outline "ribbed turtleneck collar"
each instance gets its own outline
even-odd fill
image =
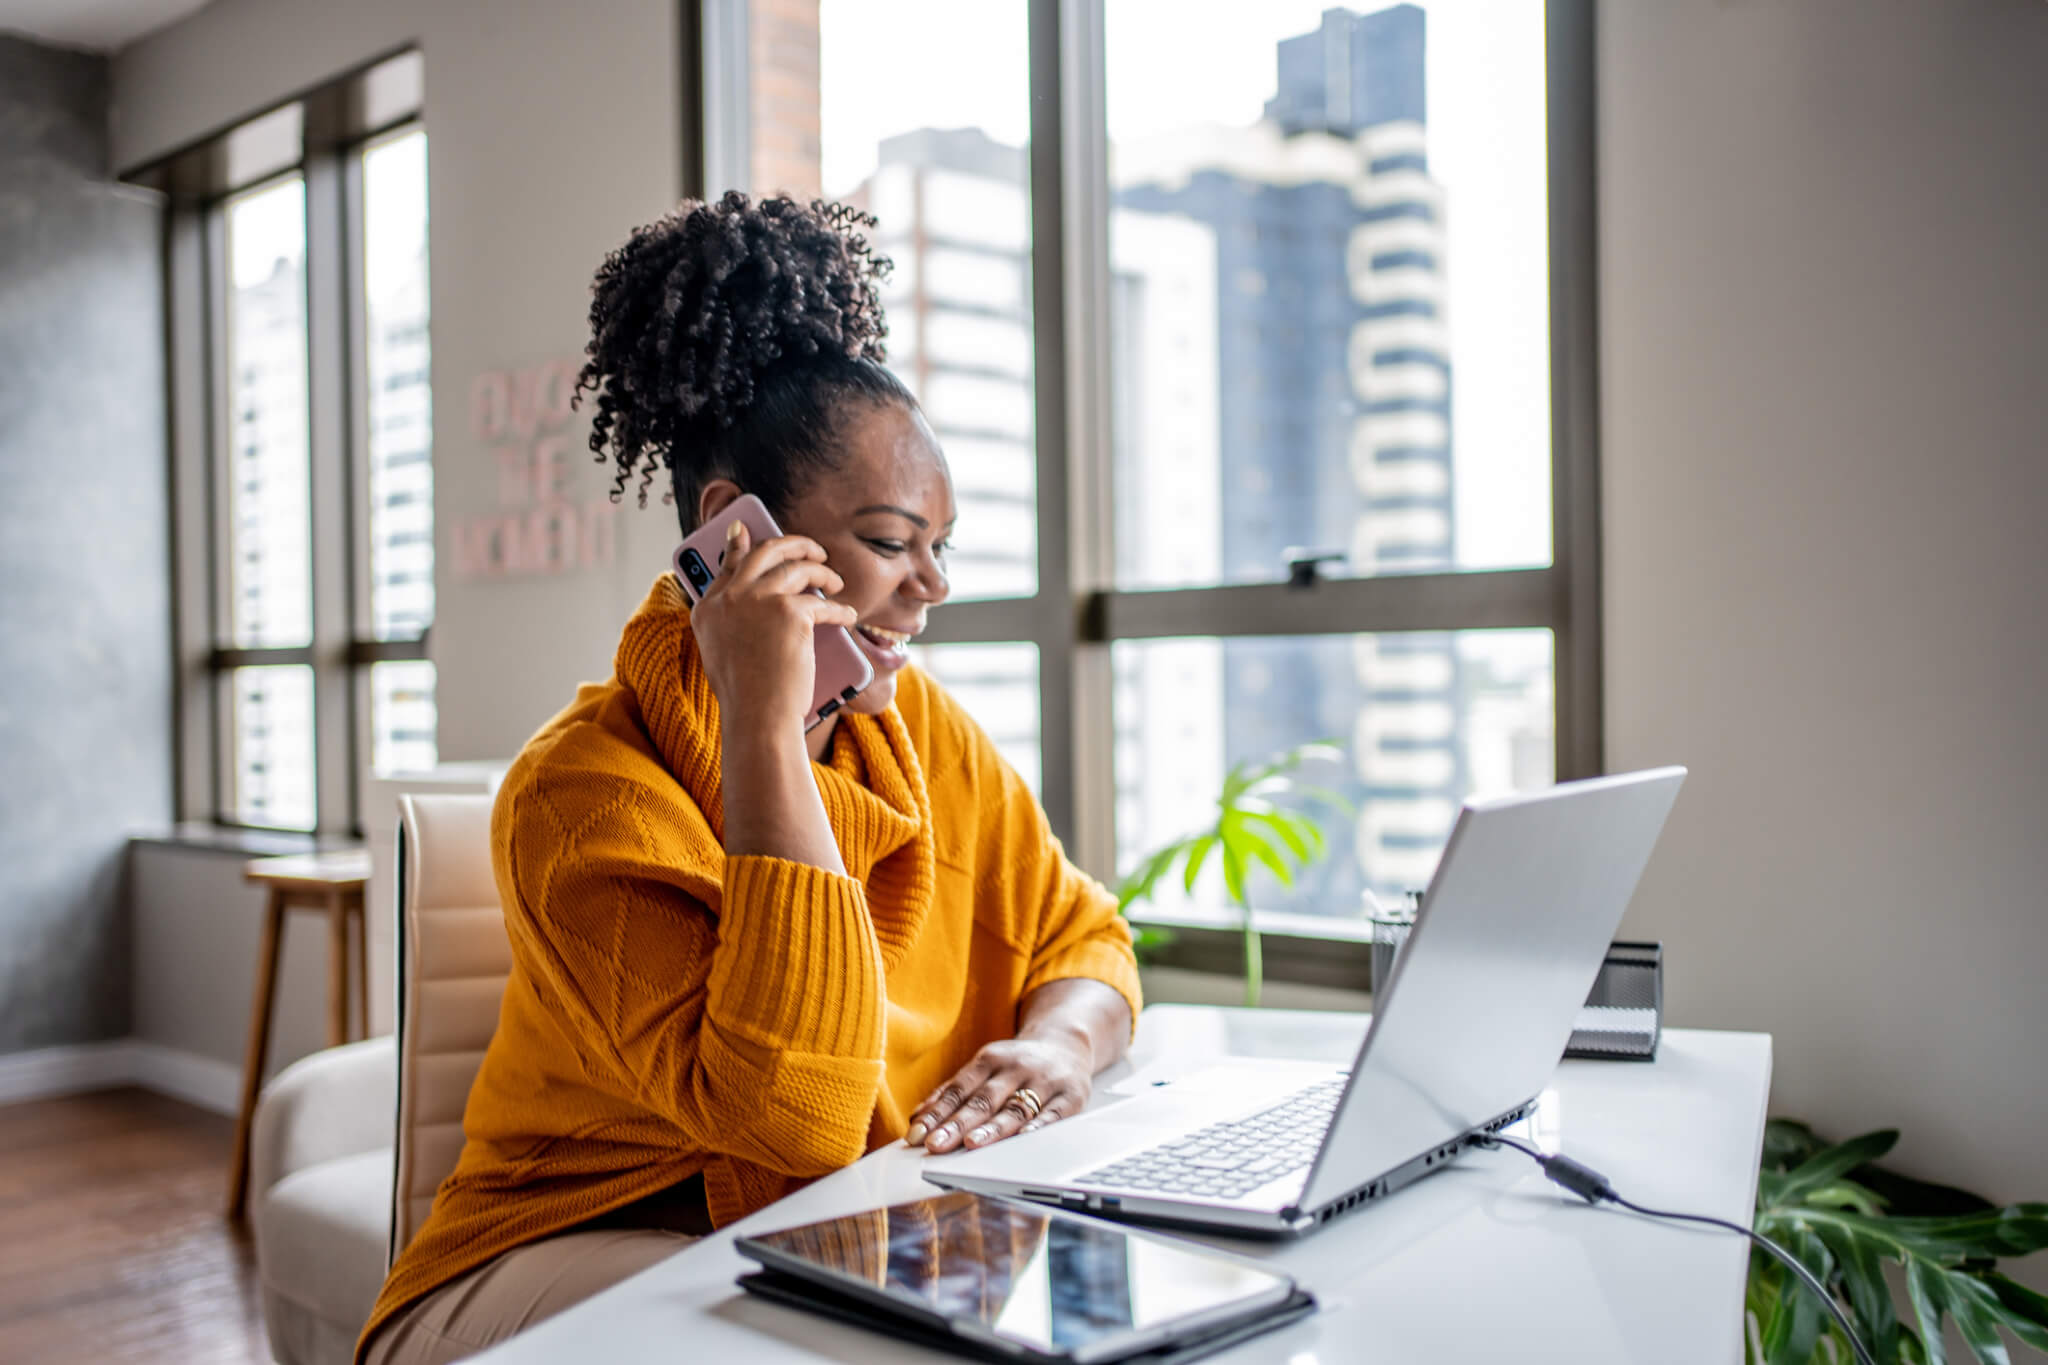
[[[927,783],[901,717],[894,705],[876,717],[842,712],[829,762],[811,765],[848,874],[866,885],[868,906],[887,968],[901,958],[929,911],[935,883],[933,830]],[[690,630],[687,600],[672,574],[664,572],[623,630],[615,660],[616,677],[635,695],[646,730],[667,766],[723,843],[720,713]],[[703,850],[714,867],[722,860],[722,850]]]

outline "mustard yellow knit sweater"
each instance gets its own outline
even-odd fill
[[[722,1226],[904,1134],[911,1107],[989,1042],[1014,1035],[1020,998],[1052,979],[1087,976],[1109,983],[1140,1009],[1134,960],[1111,894],[1069,864],[1034,798],[963,709],[915,666],[901,672],[895,704],[879,717],[842,715],[829,762],[812,766],[848,875],[774,858],[723,854],[718,708],[698,660],[681,589],[664,573],[624,630],[610,681],[589,685],[530,741],[506,777],[493,810],[493,859],[513,957],[497,1031],[467,1100],[464,1151],[418,1234],[393,1265],[363,1338],[399,1309],[497,1255],[702,1174],[712,1222]]]

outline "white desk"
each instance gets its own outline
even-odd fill
[[[1524,1154],[1471,1153],[1449,1169],[1297,1242],[1207,1241],[1274,1261],[1313,1289],[1322,1304],[1317,1314],[1214,1359],[1289,1362],[1539,1362],[1731,1365],[1740,1360],[1747,1244],[1732,1233],[1654,1222],[1622,1211],[1587,1207],[1546,1182]],[[600,1360],[613,1364],[948,1360],[888,1338],[756,1300],[734,1285],[735,1276],[754,1267],[730,1247],[735,1233],[785,1227],[935,1193],[918,1173],[922,1155],[896,1143],[476,1358],[491,1365]],[[1749,1221],[1772,1057],[1768,1035],[1667,1029],[1653,1064],[1567,1061],[1561,1065],[1541,1111],[1516,1131],[1598,1168],[1635,1202]],[[1142,1071],[1148,1076],[1226,1054],[1348,1060],[1363,1032],[1365,1016],[1157,1005],[1145,1012],[1131,1060],[1098,1078],[1098,1092]]]

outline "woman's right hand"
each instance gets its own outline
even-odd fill
[[[815,670],[813,630],[826,625],[853,626],[858,616],[853,608],[814,594],[834,594],[843,588],[841,577],[826,566],[823,546],[805,536],[785,535],[752,547],[746,526],[731,522],[720,571],[691,612],[691,625],[710,684],[727,721],[800,735],[813,697]]]

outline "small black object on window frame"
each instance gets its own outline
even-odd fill
[[[1321,565],[1327,563],[1342,564],[1348,556],[1342,551],[1316,551],[1301,547],[1289,547],[1283,552],[1288,568],[1288,587],[1300,589],[1313,587],[1322,580]]]

